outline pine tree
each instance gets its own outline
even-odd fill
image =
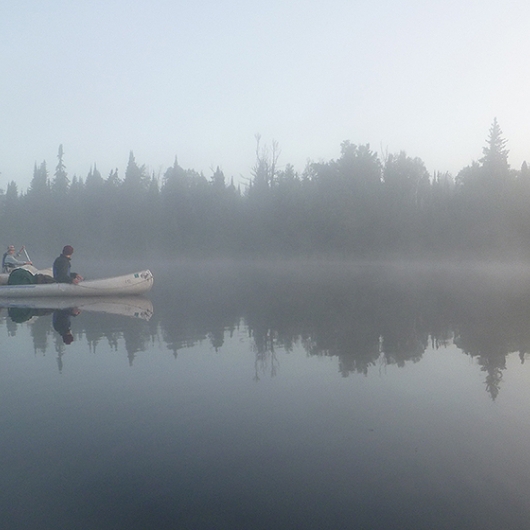
[[[509,172],[508,155],[509,151],[505,147],[507,142],[502,135],[502,131],[495,117],[489,131],[489,135],[486,146],[483,149],[483,157],[480,161],[484,169],[495,175],[505,175]]]
[[[63,149],[62,143],[59,147],[58,152],[57,159],[58,157],[58,163],[55,170],[54,179],[52,187],[54,194],[63,196],[67,194],[69,186],[69,181],[63,159],[64,154]]]
[[[48,173],[45,160],[38,166],[35,162],[34,168],[33,177],[31,181],[29,189],[28,194],[37,196],[41,201],[43,196],[49,191],[49,186]]]
[[[217,189],[224,189],[225,187],[225,177],[223,171],[217,166],[216,170],[213,174],[210,181],[213,187]]]
[[[119,177],[118,173],[118,169],[116,168],[115,170],[111,170],[110,174],[109,175],[105,181],[105,185],[108,190],[115,190],[119,188],[121,184],[121,180]]]
[[[93,169],[91,168],[86,178],[85,183],[87,190],[96,191],[101,190],[104,184],[104,180],[101,174],[97,168],[95,163]]]
[[[135,160],[134,154],[131,150],[130,153],[123,183],[124,188],[131,192],[146,191],[148,188],[150,180],[146,170],[145,165],[138,166]]]

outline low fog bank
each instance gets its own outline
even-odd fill
[[[153,255],[129,259],[108,255],[102,260],[79,249],[73,256],[73,269],[88,278],[115,275],[150,268],[156,281],[149,296],[155,312],[147,325],[139,326],[137,321],[129,322],[127,341],[131,363],[137,353],[145,350],[150,340],[161,340],[174,355],[198,341],[209,341],[216,351],[223,347],[226,333],[244,325],[255,344],[257,363],[271,358],[279,347],[291,352],[294,344],[300,344],[309,355],[337,357],[340,374],[367,373],[381,364],[403,366],[409,362],[419,362],[429,345],[438,348],[454,344],[466,354],[472,356],[486,373],[486,388],[494,400],[498,393],[508,354],[518,352],[522,363],[530,354],[530,265],[524,262],[502,263],[483,261],[437,261],[314,259],[297,260],[165,259]]]
[[[377,260],[347,259],[341,257],[270,259],[190,258],[184,257],[173,259],[153,254],[131,258],[107,251],[96,254],[90,253],[82,248],[76,248],[72,260],[72,269],[87,278],[94,278],[124,274],[149,268],[153,272],[157,289],[168,282],[172,285],[207,282],[228,282],[233,285],[261,280],[302,284],[318,284],[365,283],[382,286],[420,287],[447,290],[463,288],[497,289],[514,291],[530,290],[530,262],[524,261],[463,260],[445,259],[428,260],[382,259]],[[58,253],[54,255],[31,257],[38,268],[50,267]]]
[[[251,289],[257,283],[295,285],[299,287],[315,285],[321,286],[362,285],[366,287],[417,289],[450,292],[484,290],[516,294],[520,292],[530,291],[530,262],[511,262],[439,260],[432,261],[412,260],[351,260],[338,258],[253,260],[245,259],[165,259],[152,256],[148,259],[126,260],[109,260],[104,264],[87,261],[87,270],[117,274],[127,271],[149,268],[154,273],[156,289],[166,285],[189,287],[209,283],[213,286],[222,286],[225,290],[230,286],[238,290],[245,287]]]

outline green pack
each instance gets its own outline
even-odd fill
[[[30,272],[21,268],[13,270],[10,274],[8,278],[8,285],[22,285],[35,284],[36,282],[34,275]]]

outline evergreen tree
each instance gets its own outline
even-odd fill
[[[224,189],[225,187],[225,178],[224,174],[220,169],[218,165],[216,169],[211,178],[211,184],[217,189]]]
[[[118,173],[118,169],[116,168],[115,170],[111,170],[106,180],[105,181],[105,187],[109,190],[116,190],[120,187],[121,183],[121,179],[119,177]]]
[[[49,182],[49,178],[45,160],[39,166],[35,163],[34,167],[33,176],[29,186],[28,195],[33,195],[37,196],[41,200],[49,191],[50,187]]]
[[[486,169],[493,174],[502,175],[506,174],[509,170],[508,157],[509,152],[506,148],[507,141],[503,138],[501,129],[495,117],[489,131],[489,134],[486,145],[483,149],[483,156],[480,160],[482,167]]]
[[[520,172],[518,177],[521,182],[528,183],[530,182],[530,169],[529,169],[526,161],[523,161],[522,165],[521,166]]]
[[[253,190],[259,194],[265,190],[270,188],[274,185],[277,169],[277,163],[280,153],[278,142],[273,139],[271,149],[266,146],[262,148],[260,147],[261,135],[255,135],[256,141],[256,161],[252,171],[253,179],[249,191]]]
[[[62,143],[59,147],[57,156],[58,160],[54,176],[54,180],[52,186],[52,190],[55,196],[66,196],[69,186],[69,181],[63,159],[64,155]]]
[[[159,182],[158,178],[155,177],[154,172],[149,182],[148,190],[149,196],[151,200],[157,200],[159,196],[160,189],[159,188]]]
[[[104,180],[97,168],[96,164],[94,164],[94,167],[90,169],[85,181],[86,189],[90,191],[96,191],[101,190],[104,184]]]
[[[178,164],[177,156],[175,156],[174,164],[165,171],[163,178],[163,191],[167,193],[171,194],[179,190],[182,190],[186,188],[186,173],[184,169]]]
[[[5,200],[4,213],[5,217],[3,225],[4,229],[7,227],[10,227],[10,233],[16,228],[19,208],[19,202],[18,189],[17,184],[13,181],[8,183],[6,192],[5,196]],[[9,236],[13,238],[13,235]]]
[[[139,166],[137,164],[133,153],[131,150],[124,178],[123,185],[124,189],[130,192],[136,192],[147,191],[149,184],[149,178],[146,171],[145,165]]]
[[[72,182],[69,190],[70,194],[76,197],[76,198],[80,198],[82,197],[85,186],[84,182],[82,178],[78,178],[75,174],[72,179]]]

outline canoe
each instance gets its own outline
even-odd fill
[[[151,290],[153,283],[153,274],[148,270],[137,272],[121,276],[101,279],[89,280],[85,280],[76,285],[64,283],[18,285],[0,285],[0,298],[20,298],[43,297],[83,297],[106,296],[122,296],[143,294]]]
[[[110,296],[106,297],[50,297],[28,298],[4,298],[0,299],[0,308],[15,309],[46,310],[52,311],[76,308],[83,312],[97,312],[107,314],[120,315],[149,321],[153,314],[153,306],[151,301],[147,298],[139,296],[127,296],[121,297]]]
[[[53,271],[51,267],[46,269],[42,269],[40,270],[33,266],[29,265],[25,265],[20,267],[29,271],[34,275],[38,273],[53,276]],[[9,273],[0,273],[0,285],[7,285],[9,276]]]

